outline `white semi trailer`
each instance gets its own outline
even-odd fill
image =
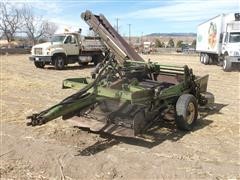
[[[197,42],[196,49],[200,54],[200,62],[204,64],[218,64],[223,66],[223,71],[230,71],[234,66],[239,68],[240,62],[240,13],[232,13],[228,14],[222,14],[215,17],[199,25],[197,31]]]

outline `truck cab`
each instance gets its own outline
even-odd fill
[[[222,50],[223,54],[230,56],[240,56],[240,32],[238,31],[232,31],[224,33],[223,38]]]
[[[145,42],[143,42],[143,49],[142,53],[145,54],[150,54],[152,51],[152,43],[147,41]]]
[[[81,47],[80,47],[81,45],[79,40],[78,39],[78,35],[76,34],[66,34],[64,38],[63,45],[63,49],[65,49],[66,54],[69,56],[73,55],[71,56],[78,55],[79,53],[79,51]]]
[[[222,42],[221,53],[223,56],[223,69],[227,69],[231,68],[232,65],[240,62],[240,22],[235,16],[235,21],[230,22],[226,24],[224,28],[226,29],[222,36]],[[236,16],[236,14],[234,15]]]
[[[64,68],[68,64],[72,64],[77,62],[82,65],[86,65],[90,62],[92,62],[96,65],[103,57],[102,53],[104,49],[104,47],[99,38],[95,37],[92,37],[92,41],[90,41],[85,37],[82,36],[78,33],[64,33],[62,34],[55,34],[49,42],[38,44],[32,47],[31,53],[30,60],[34,61],[35,66],[38,68],[44,68],[45,65],[51,65],[55,66],[55,68],[60,70]]]

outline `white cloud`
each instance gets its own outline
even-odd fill
[[[34,10],[38,10],[42,12],[40,13],[47,14],[58,14],[62,12],[63,10],[63,9],[60,2],[52,1],[42,1],[38,0],[34,1],[28,0],[20,0],[16,1],[12,0],[9,0],[8,2],[16,7],[20,8],[26,5],[33,9]]]
[[[29,5],[33,7],[33,8],[43,12],[43,14],[48,15],[53,15],[62,13],[63,9],[61,4],[60,2],[52,1],[33,1],[35,2],[30,1],[26,1]]]
[[[240,4],[239,0],[209,0],[199,1],[201,0],[193,1],[180,1],[176,0],[166,5],[153,8],[143,9],[132,12],[122,16],[122,18],[143,19],[152,19],[157,18],[162,20],[178,22],[191,21],[196,21],[204,19],[208,19],[210,17],[215,16],[221,13],[229,12],[230,11],[234,12],[235,11],[239,11]]]
[[[39,11],[39,16],[40,16],[44,19],[54,23],[58,26],[57,32],[55,33],[63,33],[66,28],[70,31],[78,31],[80,27],[81,28],[83,34],[87,34],[89,28],[87,24],[83,21],[81,19],[79,14],[75,14],[79,17],[77,18],[69,18],[67,12],[66,8],[77,4],[74,3],[72,4],[66,4],[65,2],[57,1],[33,1],[29,0],[24,2],[31,7],[36,11]],[[20,7],[23,3],[19,3]],[[78,20],[73,20],[73,19],[77,19]]]

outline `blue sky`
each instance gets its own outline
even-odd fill
[[[240,0],[183,0],[144,0],[135,1],[133,0],[88,0],[89,1],[84,0],[54,1],[45,0],[39,1],[27,0],[21,1],[10,1],[16,4],[26,3],[32,6],[35,13],[50,21],[55,22],[59,27],[58,32],[63,31],[64,27],[72,30],[76,30],[80,27],[82,28],[84,33],[86,34],[88,30],[88,26],[81,19],[79,15],[87,9],[96,14],[103,13],[112,25],[116,25],[116,18],[119,18],[119,30],[122,35],[128,35],[128,24],[131,24],[131,34],[139,36],[142,34],[159,33],[184,32],[186,33],[191,32],[195,33],[198,24],[221,13],[240,12]]]

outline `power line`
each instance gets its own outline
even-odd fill
[[[129,28],[129,45],[131,42],[131,24],[128,24]]]
[[[116,24],[117,32],[119,32],[119,28],[118,21],[119,23],[119,18],[116,18]]]

